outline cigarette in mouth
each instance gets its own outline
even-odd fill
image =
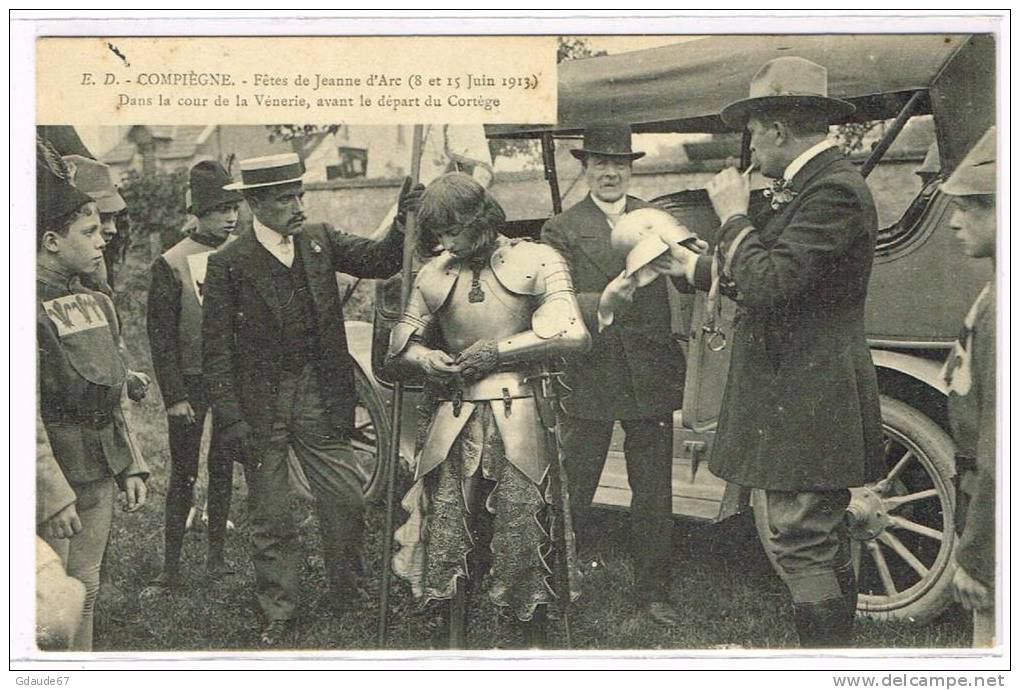
[[[749,166],[742,174],[742,176],[747,177],[756,168],[756,164],[752,162]]]

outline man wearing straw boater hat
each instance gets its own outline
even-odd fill
[[[606,124],[587,127],[582,148],[570,151],[581,162],[590,193],[582,201],[549,220],[542,230],[542,239],[560,251],[570,265],[578,301],[593,342],[590,351],[567,361],[565,383],[572,391],[564,403],[566,414],[563,439],[575,526],[582,550],[592,535],[584,526],[607,456],[615,420],[620,420],[626,435],[625,450],[628,478],[633,494],[631,509],[635,571],[635,594],[650,622],[673,627],[681,622],[680,614],[669,601],[672,518],[671,510],[672,412],[681,406],[686,359],[670,330],[670,311],[666,282],[659,280],[635,289],[630,306],[601,331],[598,318],[600,294],[625,270],[625,260],[609,243],[612,229],[624,214],[650,205],[627,194],[633,162],[645,153],[632,150],[630,126],[619,124]]]
[[[858,592],[844,519],[852,488],[883,477],[882,430],[876,376],[865,337],[864,307],[877,233],[876,207],[863,177],[827,138],[829,124],[846,120],[855,110],[851,103],[828,97],[826,67],[792,55],[767,62],[751,80],[750,95],[722,110],[724,122],[735,129],[748,128],[753,165],[774,182],[770,192],[772,211],[759,219],[748,217],[749,176],[730,168],[719,173],[706,187],[721,224],[715,258],[674,252],[686,265],[685,274],[700,289],[710,289],[714,278],[731,283],[738,305],[730,367],[709,468],[719,477],[752,489],[764,547],[792,595],[794,622],[802,647],[849,647]]]
[[[241,190],[254,216],[252,227],[209,257],[203,291],[203,372],[224,443],[240,442],[257,465],[253,538],[258,602],[266,620],[260,640],[265,646],[281,646],[293,641],[293,626],[300,590],[300,562],[297,532],[290,509],[288,448],[293,451],[315,498],[330,594],[319,607],[340,612],[357,593],[363,519],[362,474],[349,441],[354,422],[355,386],[335,272],[367,278],[386,278],[401,269],[404,215],[417,203],[418,191],[402,188],[397,219],[388,234],[378,241],[339,232],[327,224],[305,224],[302,178],[305,169],[297,154],[282,154],[245,160],[240,165],[242,181],[223,188]]]

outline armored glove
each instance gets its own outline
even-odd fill
[[[483,339],[474,343],[459,355],[456,362],[464,379],[470,381],[480,379],[493,370],[498,365],[498,348],[494,340]]]
[[[427,378],[434,383],[444,383],[459,372],[453,357],[440,350],[428,350],[420,357],[420,363],[422,370]]]
[[[425,190],[425,185],[420,183],[412,188],[412,182],[410,177],[405,177],[400,193],[398,203],[398,208],[395,219],[402,226],[406,225],[407,213],[416,213],[419,207],[422,196]]]

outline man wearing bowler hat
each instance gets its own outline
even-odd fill
[[[627,194],[633,162],[645,153],[632,150],[630,126],[617,124],[592,125],[585,131],[583,147],[570,151],[581,162],[590,193],[576,205],[549,220],[542,229],[542,239],[560,251],[570,265],[578,301],[593,341],[590,351],[567,362],[565,383],[572,390],[565,402],[564,447],[575,523],[582,546],[586,540],[585,523],[607,456],[615,420],[620,420],[625,432],[624,450],[632,493],[631,512],[637,598],[651,621],[670,627],[680,623],[680,616],[669,600],[672,517],[671,509],[672,413],[681,406],[686,359],[670,330],[670,311],[666,283],[659,280],[635,290],[631,307],[616,315],[613,323],[600,332],[598,316],[600,294],[625,269],[624,260],[610,245],[610,231],[623,214],[650,205]]]
[[[864,485],[883,476],[882,429],[876,376],[864,332],[864,307],[877,233],[876,206],[861,174],[827,138],[830,123],[844,121],[854,112],[853,104],[827,96],[827,69],[804,58],[789,56],[768,61],[751,80],[750,96],[724,108],[722,119],[734,129],[748,128],[753,163],[774,182],[770,194],[772,210],[759,218],[748,217],[749,179],[731,167],[718,174],[706,187],[721,224],[716,257],[695,257],[680,250],[673,253],[684,264],[686,277],[700,289],[710,289],[713,274],[730,284],[739,307],[731,340],[734,349],[709,466],[715,475],[754,490],[753,501],[763,524],[762,543],[792,595],[794,622],[802,647],[849,647],[858,592],[844,520],[851,487]]]
[[[234,181],[217,161],[208,160],[195,163],[189,174],[188,212],[197,218],[197,229],[156,259],[152,265],[147,314],[147,328],[153,364],[167,414],[171,465],[166,498],[164,567],[152,587],[173,591],[180,583],[179,563],[186,523],[193,500],[204,422],[210,404],[208,392],[202,373],[202,305],[206,268],[209,256],[229,239],[237,224],[241,192],[223,189]],[[233,462],[240,459],[236,445],[223,444],[221,425],[214,419],[208,458],[209,491],[208,504],[209,526],[206,568],[210,579],[230,573],[223,555],[232,488]]]
[[[402,189],[397,219],[389,233],[379,242],[339,232],[327,224],[305,224],[302,179],[304,168],[297,154],[282,154],[245,160],[240,165],[242,181],[224,187],[242,191],[253,213],[253,227],[209,257],[203,293],[203,368],[213,408],[225,442],[242,442],[257,464],[253,538],[258,602],[266,620],[260,641],[266,646],[282,646],[292,639],[292,626],[300,591],[300,562],[297,531],[290,510],[288,448],[293,450],[315,498],[331,595],[322,605],[329,610],[341,609],[357,591],[363,521],[362,472],[356,463],[349,438],[354,424],[355,386],[335,272],[367,278],[386,278],[401,269],[404,215],[417,204],[418,190]]]

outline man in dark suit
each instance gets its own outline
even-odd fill
[[[851,115],[854,105],[827,97],[827,72],[822,66],[795,56],[769,61],[752,80],[750,97],[729,105],[721,114],[731,127],[748,127],[753,161],[765,176],[776,180],[771,191],[773,213],[754,221],[748,217],[749,179],[730,167],[711,181],[707,189],[721,224],[716,257],[696,258],[680,249],[673,254],[685,262],[687,278],[700,289],[710,289],[713,260],[719,261],[724,282],[730,282],[739,306],[732,337],[732,358],[709,468],[719,477],[755,490],[755,510],[766,511],[764,545],[792,595],[794,621],[802,647],[843,647],[851,645],[857,590],[844,519],[850,496],[848,489],[876,480],[883,474],[882,433],[877,381],[864,330],[864,306],[877,233],[876,207],[862,175],[827,138],[829,123]]]
[[[208,258],[203,305],[203,366],[216,419],[225,443],[242,442],[258,464],[253,541],[258,601],[267,621],[260,641],[270,647],[289,642],[300,589],[298,535],[290,510],[288,447],[293,451],[315,499],[331,596],[323,606],[340,609],[357,591],[363,517],[362,477],[354,458],[349,437],[354,424],[355,385],[335,271],[366,278],[387,278],[401,267],[403,232],[399,221],[379,242],[344,234],[325,224],[305,225],[302,182],[303,166],[296,154],[284,154],[241,161],[242,182],[225,187],[242,190],[254,216],[253,227]],[[410,194],[401,193],[404,211]]]
[[[600,332],[597,315],[601,292],[624,270],[624,259],[609,247],[612,226],[625,213],[649,204],[627,194],[633,161],[645,154],[632,151],[630,127],[623,125],[601,125],[587,128],[583,148],[571,151],[581,161],[590,192],[581,202],[549,220],[542,230],[542,239],[560,251],[569,263],[581,310],[592,338],[591,351],[568,362],[565,382],[572,390],[565,404],[564,445],[576,528],[581,533],[605,463],[615,420],[620,420],[626,434],[624,449],[632,495],[631,511],[637,596],[652,621],[669,626],[678,625],[681,618],[669,600],[672,517],[671,510],[672,414],[681,406],[685,369],[684,356],[670,329],[670,311],[666,284],[661,279],[635,291],[632,305],[616,317],[614,323]]]

